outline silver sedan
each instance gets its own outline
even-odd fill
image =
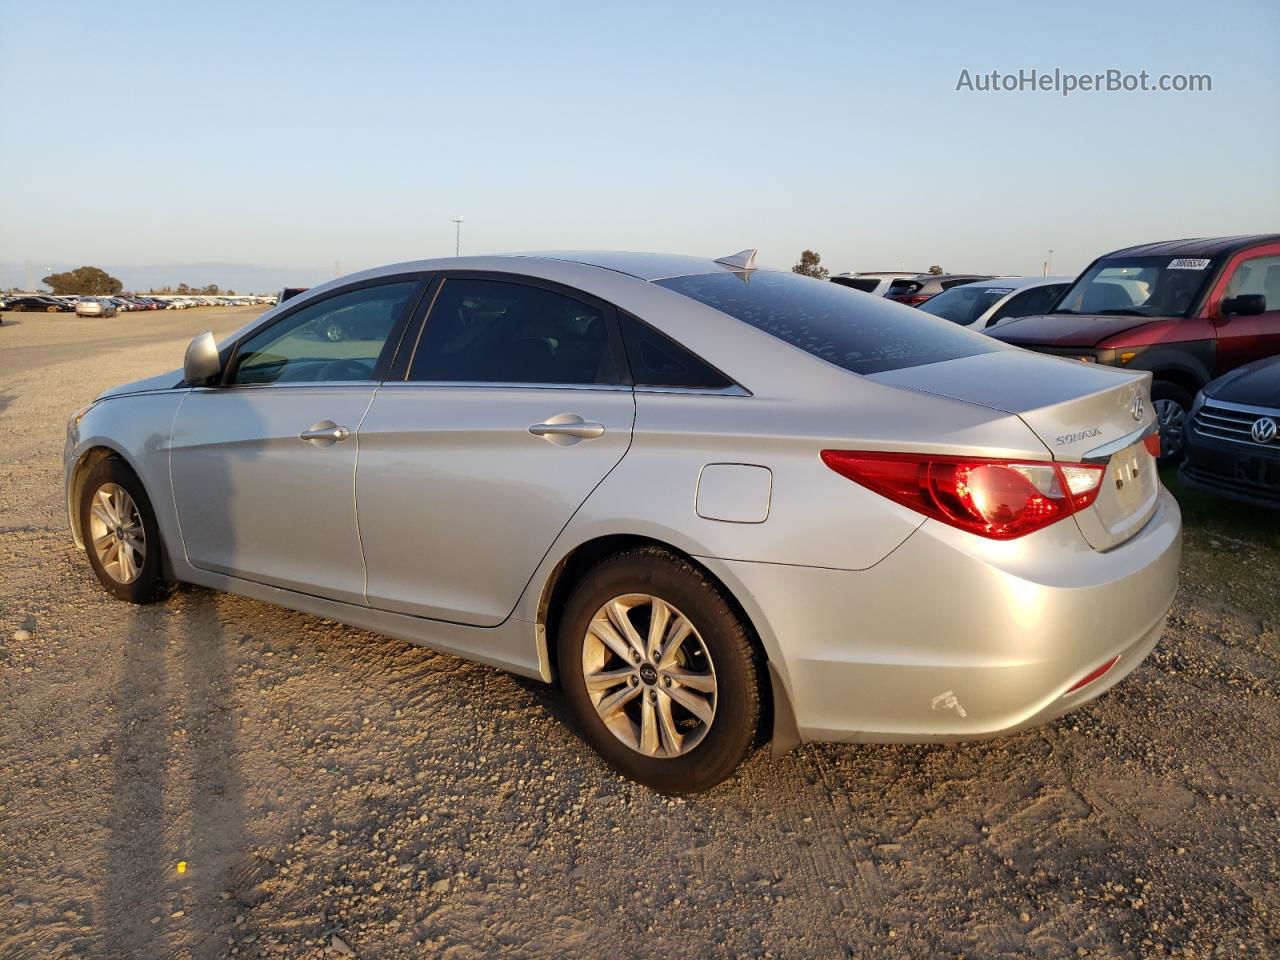
[[[1181,515],[1156,475],[1149,376],[1025,352],[907,307],[804,276],[756,269],[751,250],[718,260],[647,254],[573,253],[447,259],[393,265],[334,280],[277,306],[218,345],[208,333],[191,342],[182,370],[107,391],[70,421],[65,452],[67,502],[73,534],[103,586],[124,601],[153,602],[179,581],[224,590],[360,626],[559,685],[585,738],[617,771],[665,792],[704,790],[728,776],[756,743],[782,750],[802,741],[937,741],[995,736],[1049,720],[1095,697],[1135,668],[1158,640],[1176,587]]]

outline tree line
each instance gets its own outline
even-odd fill
[[[51,274],[40,281],[48,287],[53,295],[116,296],[123,291],[123,282],[98,267],[83,266],[74,270]],[[213,296],[222,295],[235,296],[235,291],[230,289],[223,291],[218,284],[209,284],[202,286],[193,286],[180,282],[175,288],[168,285],[158,289],[150,288],[149,293],[167,295]]]
[[[791,268],[793,272],[818,279],[826,279],[829,275],[827,268],[821,266],[821,256],[815,251],[806,248],[801,254],[799,261]],[[927,271],[928,275],[941,275],[945,273],[944,269],[939,265],[930,265]]]

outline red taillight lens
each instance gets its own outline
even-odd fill
[[[951,458],[909,454],[826,450],[821,453],[824,463],[834,471],[886,497],[937,520],[985,537],[1004,540],[1020,537],[1051,524],[1091,505],[1097,497],[1105,467],[1099,465],[1073,464],[970,458]]]
[[[1159,458],[1161,450],[1161,442],[1158,430],[1156,432],[1144,438],[1144,444],[1148,452],[1154,457]]]
[[[927,295],[904,295],[889,298],[897,302],[912,306],[917,306],[931,298]]]

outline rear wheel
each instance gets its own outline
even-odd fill
[[[760,719],[762,665],[746,628],[719,587],[687,561],[658,548],[640,548],[611,557],[592,570],[575,588],[562,615],[558,641],[559,667],[566,698],[587,740],[617,772],[665,793],[688,793],[708,789],[728,777],[745,757],[755,740]]]
[[[1175,384],[1165,381],[1157,381],[1152,385],[1151,394],[1153,406],[1160,429],[1161,445],[1160,464],[1176,463],[1182,458],[1183,436],[1193,399],[1187,391]]]
[[[167,587],[162,575],[161,540],[154,512],[142,484],[130,468],[122,460],[112,457],[103,460],[92,469],[82,491],[80,506],[80,526],[89,562],[102,585],[117,598],[138,604],[148,603],[164,597]]]

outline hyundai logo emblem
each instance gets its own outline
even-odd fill
[[[1269,443],[1276,438],[1278,429],[1276,420],[1270,417],[1264,416],[1256,420],[1251,427],[1251,436],[1254,441],[1261,444]]]
[[[1145,412],[1145,404],[1141,395],[1136,395],[1132,401],[1131,410],[1132,416],[1135,421],[1140,421],[1144,418]]]

